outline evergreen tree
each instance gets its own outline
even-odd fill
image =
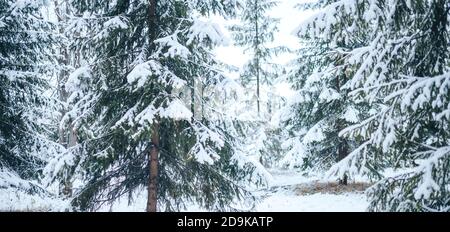
[[[278,19],[271,18],[267,12],[278,4],[274,1],[270,0],[246,0],[240,16],[241,21],[239,25],[232,26],[236,45],[244,47],[246,52],[251,53],[251,60],[245,65],[241,75],[241,80],[245,87],[256,88],[256,101],[258,116],[261,112],[261,102],[262,98],[261,94],[262,86],[266,86],[270,89],[273,85],[273,81],[276,76],[279,67],[272,62],[273,55],[286,50],[284,47],[270,47],[270,43],[274,41],[274,34],[277,30]],[[266,113],[271,113],[270,99],[267,99],[267,108]]]
[[[342,28],[347,28],[347,21],[345,17],[338,23],[331,29],[332,36],[327,35],[327,31],[322,30],[316,34],[300,34],[302,46],[297,52],[300,56],[291,62],[291,69],[285,78],[296,92],[286,106],[281,110],[280,119],[282,124],[289,129],[289,138],[283,145],[288,153],[280,162],[286,164],[293,160],[293,164],[288,165],[300,167],[304,170],[325,170],[346,157],[359,143],[356,138],[350,139],[339,136],[340,131],[353,123],[359,122],[360,119],[368,109],[366,102],[358,102],[348,97],[350,91],[344,87],[351,80],[353,68],[344,62],[347,51],[355,49],[360,45],[357,40],[347,40]],[[340,176],[342,183],[346,184],[348,178],[344,174]],[[313,30],[309,24],[304,26],[306,31]],[[317,20],[321,19],[319,15]]]
[[[3,187],[11,187],[30,193],[47,193],[40,185],[38,181],[41,176],[43,167],[52,154],[59,152],[59,147],[51,139],[50,123],[53,115],[51,106],[55,105],[50,96],[45,94],[49,86],[48,81],[54,70],[55,58],[52,54],[55,40],[54,33],[54,25],[46,20],[41,13],[44,1],[19,1],[5,0],[0,2],[0,177]]]
[[[342,58],[334,60],[340,62],[341,66],[350,68],[349,79],[342,87],[347,90],[353,102],[362,102],[370,107],[361,120],[339,132],[340,137],[363,141],[347,157],[331,169],[329,173],[337,175],[363,173],[375,177],[382,178],[384,169],[388,167],[399,168],[406,171],[382,180],[369,190],[369,196],[371,201],[370,210],[383,211],[449,211],[448,189],[446,183],[450,161],[449,156],[449,86],[450,82],[449,69],[449,2],[443,0],[421,1],[389,1],[368,0],[364,1],[319,1],[318,5],[323,8],[299,28],[299,35],[312,38],[318,41],[325,40],[342,52]],[[353,42],[354,47],[342,47],[341,41]]]
[[[165,210],[170,211],[182,208],[186,202],[195,202],[208,209],[227,210],[232,199],[248,194],[237,182],[248,177],[256,167],[237,156],[238,145],[224,129],[220,115],[211,110],[216,102],[214,98],[206,95],[213,90],[217,91],[227,78],[217,68],[217,63],[211,55],[211,47],[224,41],[220,28],[203,17],[213,13],[226,15],[233,14],[235,1],[144,1],[120,0],[115,2],[73,1],[74,13],[70,28],[76,42],[80,57],[79,67],[69,75],[65,88],[71,93],[67,101],[73,106],[66,115],[72,122],[80,144],[73,147],[71,152],[54,162],[65,163],[51,170],[57,175],[70,175],[74,179],[81,178],[84,183],[81,189],[75,189],[73,203],[81,209],[95,209],[105,203],[110,203],[125,195],[132,199],[133,194],[146,188],[148,195],[147,211]]]
[[[244,52],[250,54],[250,60],[243,68],[240,75],[240,81],[244,87],[248,90],[242,98],[246,100],[241,103],[247,106],[246,110],[251,117],[242,122],[247,129],[243,135],[247,153],[257,158],[260,162],[267,166],[273,165],[275,158],[279,156],[278,141],[279,132],[270,127],[268,123],[280,100],[279,96],[274,93],[274,81],[281,69],[280,65],[274,62],[275,56],[283,52],[287,52],[287,48],[282,46],[276,47],[271,44],[274,40],[275,33],[279,30],[277,27],[279,20],[269,15],[270,10],[277,6],[277,2],[269,0],[246,0],[240,13],[240,23],[232,27],[234,39],[236,45],[244,48]],[[257,111],[257,118],[254,112]]]
[[[60,152],[53,154],[49,161],[44,169],[44,183],[51,186],[47,188],[57,187],[60,197],[67,199],[71,197],[72,193],[72,182],[70,176],[67,171],[64,175],[61,173],[59,174],[60,182],[55,182],[53,170],[63,167],[68,160],[60,160],[61,157],[67,157],[67,153],[73,152],[72,148],[78,143],[73,121],[72,117],[68,113],[72,106],[69,101],[69,97],[71,93],[71,89],[66,89],[65,84],[76,66],[79,62],[79,51],[75,50],[78,34],[73,34],[71,30],[71,6],[67,0],[53,0],[47,10],[49,15],[53,16],[56,26],[55,30],[58,34],[58,43],[54,45],[57,61],[57,67],[55,71],[55,75],[56,83],[52,83],[52,95],[56,98],[58,103],[55,107],[54,112],[56,116],[53,120],[54,127],[52,131],[55,135],[55,139],[59,144],[60,148]]]

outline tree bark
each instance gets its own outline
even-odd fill
[[[338,161],[340,161],[344,159],[348,154],[348,147],[347,140],[344,138],[338,138],[339,143],[338,146]],[[342,76],[338,76],[336,80],[336,87],[337,91],[341,94],[341,85],[340,78],[342,77],[342,82],[345,83],[346,81],[345,70]],[[337,130],[338,132],[345,128],[345,123],[344,119],[339,119],[338,117],[337,122]],[[339,181],[339,184],[346,185],[348,184],[348,178],[347,174],[344,174]],[[343,102],[346,102],[345,95],[343,97]]]
[[[159,132],[160,128],[159,119],[157,119],[153,124],[151,139],[151,147],[148,160],[149,175],[148,186],[148,191],[147,212],[157,212],[157,196],[158,188],[157,190],[158,164],[158,159],[160,143],[160,136]],[[149,0],[149,15],[148,20],[149,38],[151,45],[150,53],[154,51],[155,49],[154,41],[156,40],[157,32],[157,13],[156,15],[157,0]]]
[[[151,53],[152,52],[154,51],[154,41],[156,40],[157,32],[157,16],[156,12],[157,0],[148,0],[150,1],[149,6],[149,22],[148,20],[149,34],[150,42],[152,45]]]
[[[160,140],[159,135],[159,123],[155,122],[153,126],[152,136],[151,141],[151,148],[149,156],[149,164],[148,164],[150,171],[148,187],[148,193],[147,212],[157,212],[157,188],[158,166],[158,160]]]
[[[348,154],[348,148],[347,144],[345,140],[344,140],[339,144],[338,153],[338,157],[339,161],[345,158]],[[342,179],[340,179],[339,184],[346,185],[348,184],[348,178],[347,174],[344,174],[342,177]]]

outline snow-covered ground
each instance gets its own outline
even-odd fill
[[[348,212],[365,211],[368,205],[365,195],[361,193],[349,193],[339,194],[317,193],[309,195],[298,195],[295,190],[297,185],[312,183],[320,179],[316,177],[307,177],[294,171],[289,171],[269,170],[273,178],[267,188],[256,191],[255,194],[259,200],[255,203],[254,207],[248,206],[243,206],[243,202],[236,202],[236,208],[244,210],[263,212],[344,212]],[[64,211],[68,206],[68,202],[60,200],[33,196],[29,196],[25,193],[4,189],[0,189],[0,211]],[[112,205],[101,207],[99,211],[134,212],[144,212],[146,205],[146,192],[144,189],[140,195],[136,196],[135,200],[129,205],[126,197]],[[193,204],[183,211],[193,212],[206,211]]]
[[[69,202],[59,199],[48,197],[44,197],[35,195],[31,195],[22,191],[12,188],[8,188],[4,189],[0,188],[0,212],[21,211],[27,212],[28,211],[37,211],[41,212],[52,211],[66,211],[69,206]]]
[[[290,192],[279,192],[271,196],[270,196],[257,205],[256,211],[263,212],[335,212],[358,212],[365,211],[368,205],[365,195],[354,193],[347,193],[342,195],[326,194],[319,193],[305,196],[298,196]]]
[[[319,179],[315,177],[306,177],[294,171],[282,171],[270,170],[273,176],[273,180],[269,189],[272,189],[267,194],[265,198],[256,205],[255,211],[272,212],[270,211],[285,212],[352,212],[365,211],[368,205],[365,195],[361,193],[329,194],[319,193],[308,195],[299,195],[294,191],[289,188],[291,187],[300,184],[310,183]]]
[[[14,172],[0,168],[0,212],[5,211],[7,212],[12,211],[65,211],[69,206],[69,202],[56,198],[44,193],[31,195],[32,189],[36,190],[45,188],[35,181],[26,181],[21,178]]]
[[[308,195],[298,195],[291,187],[300,184],[310,183],[319,179],[315,177],[306,177],[294,171],[289,171],[269,170],[274,177],[268,188],[255,192],[255,195],[260,196],[260,200],[255,205],[252,211],[263,212],[356,212],[365,211],[368,205],[365,194],[360,193],[328,194],[323,193],[319,193]],[[103,207],[100,211],[117,211],[121,212],[128,211],[144,211],[146,204],[146,196],[145,191],[129,206],[126,200],[118,202],[111,207]],[[190,205],[185,211],[192,212],[205,211],[195,205]]]

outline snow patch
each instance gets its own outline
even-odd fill
[[[207,20],[195,19],[189,31],[190,31],[188,38],[187,45],[191,44],[197,37],[200,41],[202,41],[207,38],[210,39],[213,44],[217,45],[228,46],[229,44],[229,39],[226,37],[221,28],[220,25],[210,20]]]
[[[182,119],[188,120],[192,118],[194,114],[178,99],[176,99],[169,103],[167,108],[161,109],[160,114],[160,116],[177,120],[184,120]]]

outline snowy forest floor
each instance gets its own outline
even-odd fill
[[[259,199],[250,211],[265,212],[353,212],[366,211],[368,204],[364,191],[369,185],[363,182],[350,183],[346,186],[339,185],[334,182],[325,182],[316,177],[306,177],[297,172],[293,171],[269,170],[273,177],[272,181],[267,188],[258,190],[254,192]],[[144,211],[146,204],[146,195],[142,194],[136,198],[132,204],[128,205],[127,200],[120,201],[112,206],[104,207],[99,211],[117,211],[121,212],[128,211]],[[205,211],[194,205],[190,205],[185,211]]]
[[[344,212],[348,211],[352,212],[361,211],[365,211],[368,205],[364,191],[368,186],[368,184],[359,182],[351,183],[347,186],[342,186],[332,182],[323,182],[316,178],[309,177],[305,177],[298,173],[293,171],[286,171],[272,170],[273,181],[270,188],[266,190],[262,201],[257,204],[255,211],[300,212],[322,212],[331,211]]]
[[[323,178],[312,176],[307,177],[295,171],[275,170],[269,170],[273,178],[267,187],[253,192],[257,199],[256,203],[249,206],[242,202],[235,202],[235,209],[262,212],[351,212],[366,211],[368,204],[364,191],[370,185],[365,182],[354,182],[350,181],[348,186],[344,186],[340,185],[333,181],[324,180]],[[0,189],[0,211],[58,211],[63,210],[68,206],[68,202],[56,199],[52,200],[24,194],[19,196],[17,192],[13,192]],[[112,205],[105,205],[97,211],[136,212],[144,212],[147,198],[146,191],[142,191],[142,193],[137,195],[132,203],[128,204],[126,197],[116,202]],[[184,211],[206,211],[193,204],[188,206]],[[10,199],[21,199],[20,201]]]

